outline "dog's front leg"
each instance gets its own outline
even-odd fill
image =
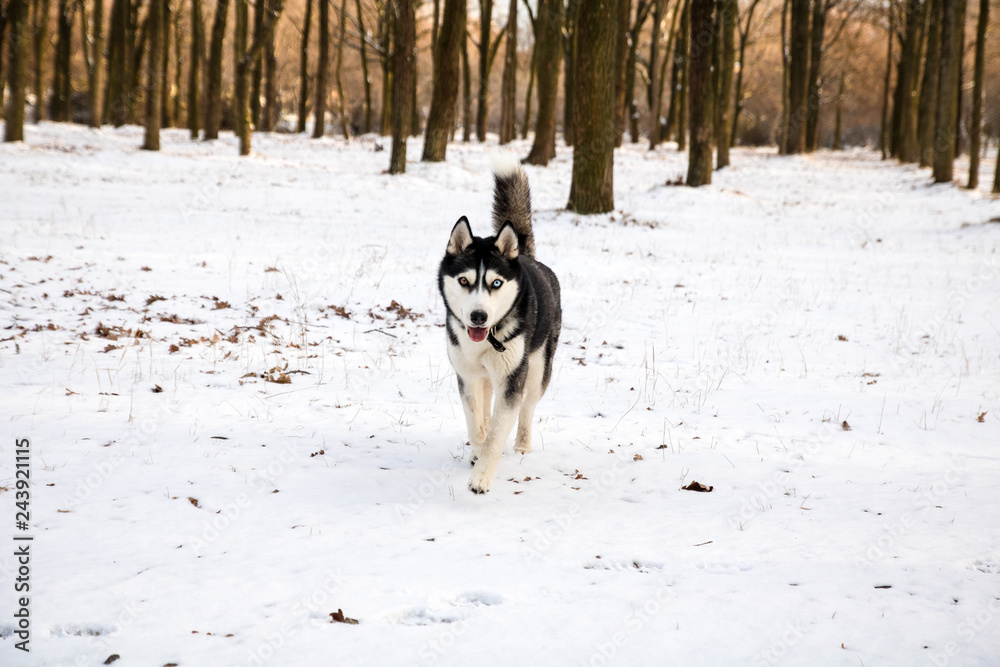
[[[498,391],[484,445],[478,459],[475,464],[469,483],[469,489],[476,493],[485,493],[489,491],[492,485],[497,467],[507,440],[517,420],[519,410],[520,396],[509,399],[505,396],[505,392]]]
[[[467,422],[468,438],[472,451],[472,458],[474,463],[480,456],[488,431],[490,417],[489,412],[489,378],[473,378],[465,381],[460,375],[457,382]]]

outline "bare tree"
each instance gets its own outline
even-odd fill
[[[918,140],[917,116],[918,110],[916,105],[919,80],[920,62],[925,7],[931,0],[906,0],[905,9],[905,24],[900,46],[901,53],[897,71],[897,78],[889,145],[890,152],[903,163],[916,162],[919,158],[920,148]],[[891,45],[894,21],[890,20],[890,53],[888,67],[891,62]]]
[[[784,129],[785,154],[803,153],[806,147],[806,128],[808,113],[808,84],[810,49],[810,0],[791,0],[788,81],[788,111]]]
[[[223,43],[226,29],[229,0],[217,0],[216,10],[213,24],[207,78],[205,109],[205,121],[204,140],[214,140],[218,138],[222,117],[222,93]]]
[[[521,134],[521,139],[526,139],[529,133],[533,94],[533,91],[537,69],[537,44],[539,25],[528,0],[523,0],[525,8],[529,16],[529,21],[532,27],[532,33],[534,37],[534,41],[529,68],[529,77],[525,95],[524,113]],[[541,4],[541,0],[539,0],[539,7]]]
[[[614,110],[615,132],[615,148],[620,147],[625,128],[627,72],[629,51],[629,31],[631,11],[631,0],[619,0],[617,23],[618,33],[615,60],[616,71],[615,78],[615,105]]]
[[[248,0],[236,0],[236,27],[234,33],[234,110],[233,115],[236,134],[239,140],[239,155],[244,156],[249,155],[251,151],[252,122],[249,95],[251,87],[251,66],[262,53],[267,35],[279,18],[284,8],[283,0],[274,0],[274,4],[268,8],[264,18],[264,26],[259,38],[255,37],[248,48]]]
[[[72,95],[71,75],[72,37],[72,29],[75,11],[76,3],[69,0],[59,0],[57,19],[57,38],[55,56],[53,68],[53,94],[51,99],[52,119],[61,122],[70,122],[72,113],[71,101]]]
[[[299,50],[299,92],[298,99],[296,133],[305,133],[309,106],[309,44],[312,20],[313,0],[307,0]]]
[[[33,88],[35,96],[35,103],[33,115],[33,122],[37,124],[44,118],[45,95],[43,79],[43,64],[45,48],[48,40],[48,28],[50,8],[50,0],[34,0],[31,4],[33,39],[34,68],[33,75]]]
[[[636,71],[638,64],[638,47],[640,35],[654,5],[655,0],[637,0],[635,16],[628,28],[628,53],[626,67],[626,101],[630,140],[631,143],[638,143],[639,139],[638,110],[638,104],[635,95],[635,87]],[[649,77],[654,77],[655,65],[651,63],[648,68]],[[653,31],[658,30],[654,26]]]
[[[957,99],[961,66],[961,34],[964,30],[964,21],[966,5],[965,0],[944,0],[942,7],[943,13],[941,19],[941,46],[940,67],[936,122],[933,146],[933,178],[936,183],[951,182],[953,178],[953,166],[956,149],[955,135],[958,112]]]
[[[367,44],[368,38],[366,33],[363,14],[360,0],[355,0],[355,5],[357,16],[359,36],[359,49],[361,62],[365,103],[364,130],[365,133],[369,133],[373,130],[372,117],[372,107],[371,78],[369,72],[367,49]]]
[[[332,0],[318,0],[319,6],[319,58],[317,66],[316,85],[316,91],[314,105],[314,126],[312,138],[322,138],[325,134],[326,104],[328,95],[329,51],[329,5]]]
[[[578,16],[581,10],[582,0],[567,0],[565,11],[563,38],[564,75],[563,79],[564,93],[564,102],[563,137],[567,146],[573,146],[575,142],[575,99],[576,87],[578,42],[577,33]]]
[[[696,187],[711,183],[713,159],[712,155],[714,120],[714,91],[712,75],[714,0],[690,0],[691,39],[689,53],[690,81],[689,86],[690,102],[689,117],[690,139],[689,159],[686,185]]]
[[[168,0],[150,0],[148,32],[149,38],[146,72],[146,101],[144,142],[142,146],[143,150],[160,151],[160,129],[162,118],[162,88],[164,84],[162,75],[163,43],[163,35],[165,23],[165,6]]]
[[[438,38],[434,46],[433,59],[433,83],[432,98],[426,128],[426,135],[422,157],[423,161],[444,161],[449,135],[453,126],[459,87],[460,67],[460,47],[465,38],[467,13],[465,0],[445,0],[443,10],[437,32]]]
[[[462,40],[461,51],[460,51],[462,70],[462,118],[463,136],[462,141],[468,143],[471,138],[472,116],[471,69],[469,63],[468,42],[469,40],[466,35]]]
[[[918,136],[920,153],[919,162],[921,167],[931,166],[934,158],[934,137],[939,86],[941,47],[941,18],[944,12],[943,4],[944,0],[927,0],[927,14],[925,14],[926,36],[926,53],[923,69],[923,76],[920,92],[918,112]]]
[[[573,110],[575,131],[572,179],[567,209],[582,214],[604,213],[613,210],[613,161],[615,130],[614,118],[615,88],[619,34],[618,23],[618,0],[593,0],[580,5],[576,28],[578,42],[587,47],[577,49],[575,106]]]
[[[343,46],[344,46],[346,31],[346,8],[347,0],[341,0],[340,17],[339,15],[340,29],[337,50],[337,59],[335,71],[335,76],[338,98],[338,110],[342,136],[346,139],[350,139],[350,132],[345,105],[345,100],[342,77]]]
[[[83,47],[86,63],[88,86],[88,125],[93,128],[100,128],[102,119],[101,113],[102,89],[101,75],[104,46],[104,34],[103,30],[104,16],[104,5],[103,0],[94,0],[93,9],[93,14],[89,23],[86,18],[86,10],[81,0],[81,10],[84,27],[84,40]]]
[[[516,81],[517,59],[517,0],[510,0],[508,11],[508,19],[506,29],[506,44],[503,75],[501,89],[501,113],[499,143],[504,145],[516,138]]]
[[[406,145],[412,113],[410,106],[412,102],[411,89],[414,72],[415,46],[415,12],[412,0],[393,0],[395,7],[395,17],[393,37],[393,103],[392,107],[393,113],[392,151],[390,161],[389,174],[405,173],[406,161]]]
[[[739,119],[744,106],[743,91],[743,75],[746,68],[746,49],[751,41],[750,36],[753,16],[760,0],[752,0],[743,15],[738,21],[739,43],[739,50],[738,61],[740,66],[736,74],[736,79],[734,95],[734,107],[732,121],[732,127],[730,135],[730,144],[735,146]]]
[[[479,0],[480,14],[480,37],[478,42],[474,42],[479,52],[479,76],[477,98],[477,107],[476,132],[478,141],[485,142],[488,122],[488,107],[489,75],[501,41],[500,35],[493,41],[491,31],[493,0]],[[500,31],[501,35],[507,30],[506,26]]]
[[[716,94],[715,136],[717,157],[716,161],[718,170],[730,165],[729,149],[731,144],[729,133],[731,126],[733,78],[735,65],[735,30],[738,17],[738,0],[719,0],[717,24],[720,28],[721,45],[716,48],[720,64]]]
[[[25,90],[27,82],[27,67],[28,9],[27,0],[8,0],[7,11],[10,34],[9,45],[9,71],[7,75],[10,89],[5,117],[4,142],[24,141]]]
[[[537,15],[537,27],[535,48],[538,83],[538,113],[536,119],[534,141],[526,161],[531,164],[545,166],[555,156],[556,108],[560,64],[562,48],[563,0],[540,0]]]
[[[978,188],[978,176],[981,146],[983,83],[985,60],[985,45],[987,29],[989,21],[989,0],[980,0],[975,53],[973,103],[970,126],[969,153],[969,175],[967,187],[972,190]]]

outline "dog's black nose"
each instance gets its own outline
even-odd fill
[[[487,313],[481,310],[477,310],[472,312],[470,316],[471,322],[474,325],[479,327],[484,326],[488,318]]]

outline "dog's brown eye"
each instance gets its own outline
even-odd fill
[[[467,278],[463,277],[459,277],[458,281],[461,286],[465,287],[469,286],[469,282]]]

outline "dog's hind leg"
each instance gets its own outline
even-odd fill
[[[544,369],[544,360],[539,351],[533,354],[529,361],[529,370],[525,382],[525,391],[519,414],[514,451],[521,454],[531,453],[532,426],[535,408],[541,397],[544,390],[542,384]]]

